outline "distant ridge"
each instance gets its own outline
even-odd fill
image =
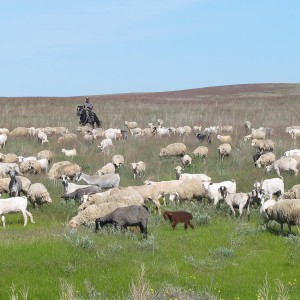
[[[45,96],[37,97],[0,97],[1,100],[10,99],[49,99],[53,100],[58,99],[74,99],[81,101],[85,96],[89,96],[96,100],[126,100],[148,100],[160,98],[160,99],[173,98],[186,98],[193,99],[208,96],[231,96],[237,95],[242,96],[253,95],[275,95],[273,96],[287,95],[300,96],[300,84],[296,83],[263,83],[259,84],[241,84],[233,85],[215,86],[209,87],[180,90],[160,92],[131,93],[108,94],[100,95],[87,95],[64,97],[49,97]]]

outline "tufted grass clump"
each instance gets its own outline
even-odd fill
[[[66,240],[75,247],[78,247],[85,250],[89,250],[93,248],[94,246],[94,242],[91,238],[90,236],[81,236],[76,229],[71,229],[68,234],[65,235]]]
[[[299,236],[295,236],[290,234],[285,238],[285,242],[288,246],[287,255],[288,262],[293,266],[297,265],[299,263],[300,259],[299,255],[300,249],[300,238]]]
[[[230,258],[234,256],[234,250],[230,248],[224,247],[220,247],[215,249],[212,251],[212,253],[215,257],[222,258]]]
[[[211,217],[208,213],[204,212],[197,212],[193,213],[193,221],[198,225],[205,226],[210,224],[211,222]]]

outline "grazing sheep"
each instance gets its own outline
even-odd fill
[[[258,129],[252,129],[252,131],[250,135],[244,137],[244,141],[246,141],[250,139],[252,140],[253,139],[263,139],[261,140],[265,139],[266,135],[267,134],[263,131]]]
[[[51,164],[53,159],[53,153],[51,151],[47,150],[43,150],[41,151],[37,154],[37,158],[38,160],[42,159],[46,159],[48,160],[48,164]]]
[[[0,161],[0,177],[2,178],[7,176],[9,170],[12,169],[13,169],[19,173],[17,174],[23,175],[17,163],[1,163]]]
[[[284,193],[284,197],[282,198],[287,199],[300,199],[300,184],[296,184],[298,185],[295,185],[289,190]]]
[[[192,152],[195,156],[200,157],[206,158],[208,154],[208,148],[204,146],[200,146],[198,147]]]
[[[38,142],[42,143],[40,144],[49,143],[48,138],[46,133],[42,131],[39,131],[37,136]]]
[[[130,130],[131,129],[137,128],[138,125],[137,122],[131,121],[125,121],[124,123],[126,127]]]
[[[61,152],[65,154],[66,157],[72,157],[77,155],[77,152],[75,148],[68,150],[63,148],[61,151]]]
[[[96,219],[95,224],[95,229],[96,231],[103,226],[109,224],[113,224],[116,228],[116,226],[120,226],[125,229],[131,226],[138,226],[145,239],[147,238],[147,234],[148,212],[148,208],[144,206],[134,205],[130,205],[132,206],[122,207],[118,208],[112,212],[102,217]]]
[[[275,154],[271,152],[269,152],[264,154],[263,154],[259,156],[259,157],[255,162],[255,167],[259,168],[267,166],[275,162]]]
[[[233,126],[231,125],[224,125],[220,126],[217,126],[218,131],[224,133],[232,133],[233,131]]]
[[[224,201],[226,202],[234,216],[235,218],[235,212],[234,208],[238,206],[239,212],[239,219],[241,219],[244,207],[245,208],[247,208],[247,212],[248,222],[250,219],[250,210],[251,196],[253,195],[246,193],[228,193],[228,189],[224,186],[220,186],[219,191]]]
[[[142,129],[138,127],[138,128],[129,129],[130,132],[133,137],[143,136],[142,135],[143,132]]]
[[[218,148],[218,151],[219,157],[222,161],[225,156],[229,156],[231,152],[231,145],[228,143],[223,143],[225,144],[221,144]]]
[[[4,134],[9,135],[10,131],[6,128],[0,128],[0,134]]]
[[[113,163],[108,163],[96,172],[99,175],[110,174],[115,173],[115,167]]]
[[[12,169],[8,171],[8,175],[10,176],[9,189],[9,196],[11,197],[15,197],[20,196],[20,195],[22,188],[22,184],[21,180],[15,175],[19,175],[18,174],[15,170]]]
[[[296,226],[300,226],[300,199],[283,199],[278,201],[273,205],[264,210],[270,220],[274,220],[280,224],[281,226],[281,235],[283,235],[283,224],[287,224],[288,225],[289,233],[291,233],[291,226],[296,225]]]
[[[187,148],[183,143],[172,143],[174,144],[169,144],[166,148],[162,148],[159,155],[160,157],[177,156],[184,156],[186,152]]]
[[[298,173],[297,165],[298,167],[298,163],[297,160],[291,157],[287,157],[283,156],[270,165],[266,166],[265,170],[267,174],[268,173],[273,170],[277,173],[280,178],[283,179],[282,175],[281,177],[281,172],[286,172],[291,171],[296,177]]]
[[[32,207],[36,207],[36,205],[40,206],[45,203],[51,203],[52,201],[52,200],[49,193],[46,188],[42,183],[34,183],[29,187],[27,195],[29,202],[34,206]]]
[[[27,210],[28,200],[27,202],[27,197],[23,196],[21,197],[14,197],[3,199],[0,200],[0,215],[2,216],[2,220],[3,226],[4,228],[6,226],[5,221],[5,214],[12,213],[16,213],[20,211],[23,215],[24,221],[24,226],[28,225],[27,224],[27,216],[29,216],[31,220],[32,223],[35,223],[32,214]]]
[[[61,198],[68,200],[73,199],[78,202],[81,202],[84,195],[88,195],[91,193],[97,193],[101,192],[101,188],[97,186],[87,186],[89,187],[79,188],[78,188],[74,191],[70,193],[65,193]]]
[[[300,156],[300,149],[292,149],[294,150],[289,150],[285,152],[284,151],[284,156],[290,157],[291,156],[296,155]]]
[[[174,230],[178,222],[179,223],[184,223],[184,229],[186,230],[188,227],[189,226],[193,229],[194,229],[194,225],[190,222],[193,218],[192,214],[188,212],[182,211],[165,211],[163,214],[164,219],[166,220],[170,220],[171,225],[173,229]]]
[[[94,140],[94,138],[91,132],[88,132],[84,134],[83,139],[86,145],[93,144]]]
[[[187,154],[185,155],[181,158],[181,162],[183,166],[183,167],[190,166],[192,163],[192,158],[188,155]]]
[[[97,147],[101,150],[99,151],[104,151],[109,150],[114,147],[111,139],[109,138],[105,138],[107,139],[102,140],[99,146]]]
[[[211,143],[211,132],[206,132],[204,133],[199,133],[195,134],[197,139],[201,142],[206,141],[209,143]]]
[[[54,163],[49,171],[48,176],[49,179],[52,180],[58,179],[62,176],[60,175],[67,175],[72,181],[76,174],[76,173],[81,171],[81,167],[79,165],[71,163],[67,161],[62,161],[60,162]]]
[[[57,142],[60,144],[66,144],[73,143],[77,141],[77,135],[73,133],[67,133],[65,134],[60,137],[59,137]]]
[[[263,224],[267,224],[270,219],[269,218],[266,212],[266,209],[271,206],[273,206],[276,202],[275,200],[271,199],[270,199],[266,201],[261,205],[260,209],[260,213],[263,223]]]
[[[224,136],[220,135],[217,135],[217,139],[221,141],[223,143],[231,143],[232,141],[231,136],[229,135],[225,135],[227,136],[223,135]]]
[[[106,189],[114,187],[118,187],[120,182],[120,178],[119,174],[113,173],[114,174],[94,175],[91,176],[82,172],[77,172],[76,175],[75,180],[78,181],[82,180],[89,184],[93,185],[97,185],[102,189]]]
[[[141,177],[145,175],[146,167],[146,166],[145,162],[141,161],[140,161],[136,163],[131,163],[131,165],[133,172],[134,180],[137,176],[140,177]]]
[[[200,184],[198,179],[189,179],[187,180],[183,180],[181,184],[169,194],[169,199],[172,203],[176,198],[179,201],[188,201],[190,202],[194,200],[200,200],[205,197],[206,197],[206,190],[203,185],[201,181]]]
[[[0,161],[4,163],[17,163],[19,162],[18,157],[16,154],[12,153],[7,153],[9,154],[0,154]]]
[[[27,195],[30,184],[31,186],[31,182],[28,178],[21,176],[17,176],[18,179],[16,179],[21,181],[21,185],[22,187],[21,192],[25,195]],[[10,178],[0,178],[0,195],[3,193],[9,193],[9,188]]]
[[[256,152],[262,153],[272,151],[274,150],[275,142],[269,139],[265,140],[256,139],[252,139],[251,146],[255,148],[256,150]]]
[[[211,182],[211,178],[205,174],[201,174],[201,173],[198,174],[182,173],[183,169],[181,166],[177,166],[176,168],[175,166],[176,175],[176,179],[178,180],[193,179],[197,179],[202,182],[207,181],[207,182]]]
[[[163,195],[164,193],[159,190],[156,186],[150,185],[144,185],[140,186],[130,186],[130,187],[139,193],[145,202],[151,201],[155,204],[157,213],[160,214],[161,214],[160,204],[159,200]]]
[[[133,197],[132,201],[129,197],[125,202],[110,202],[99,204],[95,204],[87,205],[84,209],[79,211],[77,215],[72,218],[69,223],[69,226],[73,228],[77,228],[81,226],[82,225],[86,225],[95,224],[95,220],[98,218],[102,217],[112,212],[116,209],[120,207],[124,207],[132,205],[138,205],[136,200]],[[139,194],[138,197],[140,198]]]
[[[0,149],[4,148],[6,145],[7,139],[7,135],[5,133],[1,133],[3,134],[0,134]]]
[[[121,155],[119,154],[117,154],[112,157],[112,162],[116,168],[119,168],[124,165],[124,157]]]
[[[39,165],[35,165],[36,161],[37,160],[26,160],[20,163],[20,171],[25,174],[28,173],[34,173],[35,169],[38,173],[39,167]]]
[[[14,129],[10,132],[11,137],[12,136],[19,137],[23,137],[21,136],[25,137],[28,136],[28,128],[24,127],[18,127]]]

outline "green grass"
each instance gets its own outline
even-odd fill
[[[280,236],[278,223],[270,224],[267,230],[261,226],[258,208],[252,208],[250,222],[233,220],[224,204],[216,209],[206,200],[195,205],[189,203],[175,206],[169,205],[163,209],[183,209],[193,212],[195,229],[184,231],[182,224],[178,224],[175,230],[160,216],[154,215],[154,208],[150,203],[149,238],[145,241],[135,229],[125,233],[108,229],[95,233],[94,228],[82,227],[74,231],[67,227],[68,222],[77,212],[78,204],[62,201],[63,187],[61,182],[50,181],[43,175],[27,175],[31,181],[44,183],[54,202],[37,209],[29,208],[36,222],[23,227],[23,220],[20,214],[6,216],[6,228],[0,228],[0,278],[1,294],[0,299],[13,299],[11,288],[22,299],[21,291],[28,290],[28,299],[136,299],[133,293],[141,288],[141,269],[144,268],[143,283],[149,299],[260,299],[257,292],[269,291],[269,299],[288,299],[281,296],[286,289],[291,299],[298,299],[300,275],[298,252],[300,248],[299,234],[297,228],[292,229],[294,237]],[[166,99],[152,103],[134,100],[125,103],[121,96],[115,100],[94,101],[95,110],[101,117],[105,128],[114,127],[123,128],[124,120],[136,120],[142,128],[162,117],[167,126],[198,125],[224,125],[229,124],[234,126],[233,143],[240,151],[233,150],[230,157],[219,162],[216,149],[219,144],[214,136],[212,145],[203,144],[209,148],[208,159],[193,158],[192,166],[185,171],[206,173],[216,182],[233,178],[237,181],[237,190],[244,192],[251,191],[254,181],[275,177],[275,173],[265,174],[263,170],[255,169],[252,160],[253,150],[248,143],[243,142],[244,131],[243,124],[248,118],[256,126],[269,126],[274,128],[275,153],[278,158],[286,150],[300,147],[299,141],[292,141],[284,131],[287,126],[300,124],[299,114],[300,102],[283,95],[273,99],[254,97],[217,96],[195,99]],[[153,180],[166,180],[175,179],[175,167],[181,163],[179,158],[159,159],[159,150],[170,143],[183,142],[183,137],[172,137],[164,139],[134,139],[129,136],[128,141],[114,141],[115,150],[108,154],[100,153],[97,148],[99,141],[87,147],[78,133],[78,141],[75,145],[78,155],[73,161],[81,166],[86,173],[93,174],[105,164],[117,153],[125,156],[125,166],[119,170],[122,186],[139,185],[149,176]],[[24,100],[12,99],[8,101],[0,100],[2,106],[0,126],[12,129],[18,126],[64,126],[75,133],[78,122],[74,112],[79,99],[28,99]],[[36,155],[41,149],[49,149],[55,153],[54,162],[66,159],[60,149],[74,146],[57,144],[58,136],[49,136],[49,144],[41,145],[35,139],[27,137],[10,137],[7,146],[1,152],[22,155]],[[134,180],[129,163],[144,160],[147,167],[145,177]],[[194,135],[184,138],[189,154],[200,144]],[[285,190],[299,183],[299,178],[285,173]],[[10,118],[17,106],[17,118]]]

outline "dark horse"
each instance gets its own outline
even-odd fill
[[[95,122],[97,126],[97,127],[101,127],[101,122],[97,116],[94,112],[90,112],[92,113],[94,118],[93,117],[93,122],[91,122],[90,118],[87,112],[84,108],[83,105],[78,105],[77,107],[77,111],[76,115],[80,117],[80,121],[79,124],[83,125],[90,124],[94,129]]]

